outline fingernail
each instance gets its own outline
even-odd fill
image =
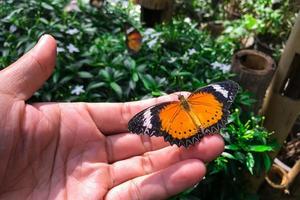
[[[41,36],[38,41],[35,47],[36,49],[40,49],[38,48],[42,46],[46,43],[47,43],[47,38],[50,37],[46,34],[45,34]]]
[[[35,52],[35,51],[40,51],[40,50],[45,51],[45,48],[47,50],[48,48],[49,47],[49,49],[52,49],[53,45],[56,46],[56,44],[55,41],[53,42],[53,41],[51,41],[52,40],[52,36],[48,34],[45,34],[40,37],[36,45],[35,45],[34,48],[32,49],[33,52]],[[55,47],[55,50],[56,50],[56,47]],[[55,51],[55,54],[56,54],[56,51]],[[50,45],[50,46],[49,46]]]
[[[44,40],[47,36],[47,34],[44,34],[39,38],[38,43]]]

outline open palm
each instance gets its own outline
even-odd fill
[[[50,35],[45,35],[34,48],[13,64],[0,72],[0,199],[157,199],[164,199],[180,192],[192,186],[202,179],[205,174],[205,167],[203,163],[211,160],[223,151],[224,144],[220,136],[216,135],[206,137],[198,144],[187,149],[170,146],[160,138],[134,135],[127,132],[127,122],[135,114],[145,108],[156,103],[175,99],[177,95],[172,95],[143,101],[127,103],[38,103],[31,105],[25,103],[50,75],[55,64],[56,50],[55,40]]]

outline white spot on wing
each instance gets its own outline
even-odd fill
[[[148,110],[144,112],[143,116],[144,120],[143,125],[146,129],[152,129],[152,126],[151,121],[152,115],[150,109],[148,109]]]
[[[129,34],[135,30],[135,28],[131,27],[126,30],[126,34]]]
[[[228,98],[228,91],[224,89],[224,88],[219,85],[215,84],[214,84],[212,85],[211,85],[216,91],[220,93],[226,98]]]

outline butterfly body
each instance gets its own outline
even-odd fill
[[[140,112],[131,119],[128,124],[128,128],[132,133],[141,134],[146,134],[150,136],[161,136],[172,145],[183,146],[187,147],[201,140],[201,138],[205,135],[218,132],[225,126],[227,118],[229,114],[229,108],[234,99],[238,89],[238,84],[232,81],[225,81],[218,83],[212,84],[199,89],[186,98],[182,95],[178,95],[178,101],[167,102],[152,106]]]
[[[132,26],[128,24],[125,25],[126,39],[126,44],[127,48],[130,53],[135,54],[139,52],[142,46],[142,36],[140,32],[135,28]]]

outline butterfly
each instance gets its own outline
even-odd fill
[[[126,36],[126,45],[127,47],[129,52],[135,54],[139,52],[142,46],[142,36],[140,32],[137,29],[130,25],[126,24],[125,26]]]
[[[178,101],[171,101],[158,104],[145,109],[137,114],[129,121],[128,126],[129,131],[136,134],[145,134],[151,136],[161,136],[172,145],[182,146],[187,147],[200,141],[203,136],[213,133],[219,132],[221,128],[225,127],[229,114],[229,108],[234,100],[240,86],[234,81],[230,80],[211,84],[201,88],[192,93],[186,98],[180,94],[178,96]]]
[[[104,0],[90,0],[89,2],[91,6],[98,8],[102,7],[103,3],[104,5]]]

